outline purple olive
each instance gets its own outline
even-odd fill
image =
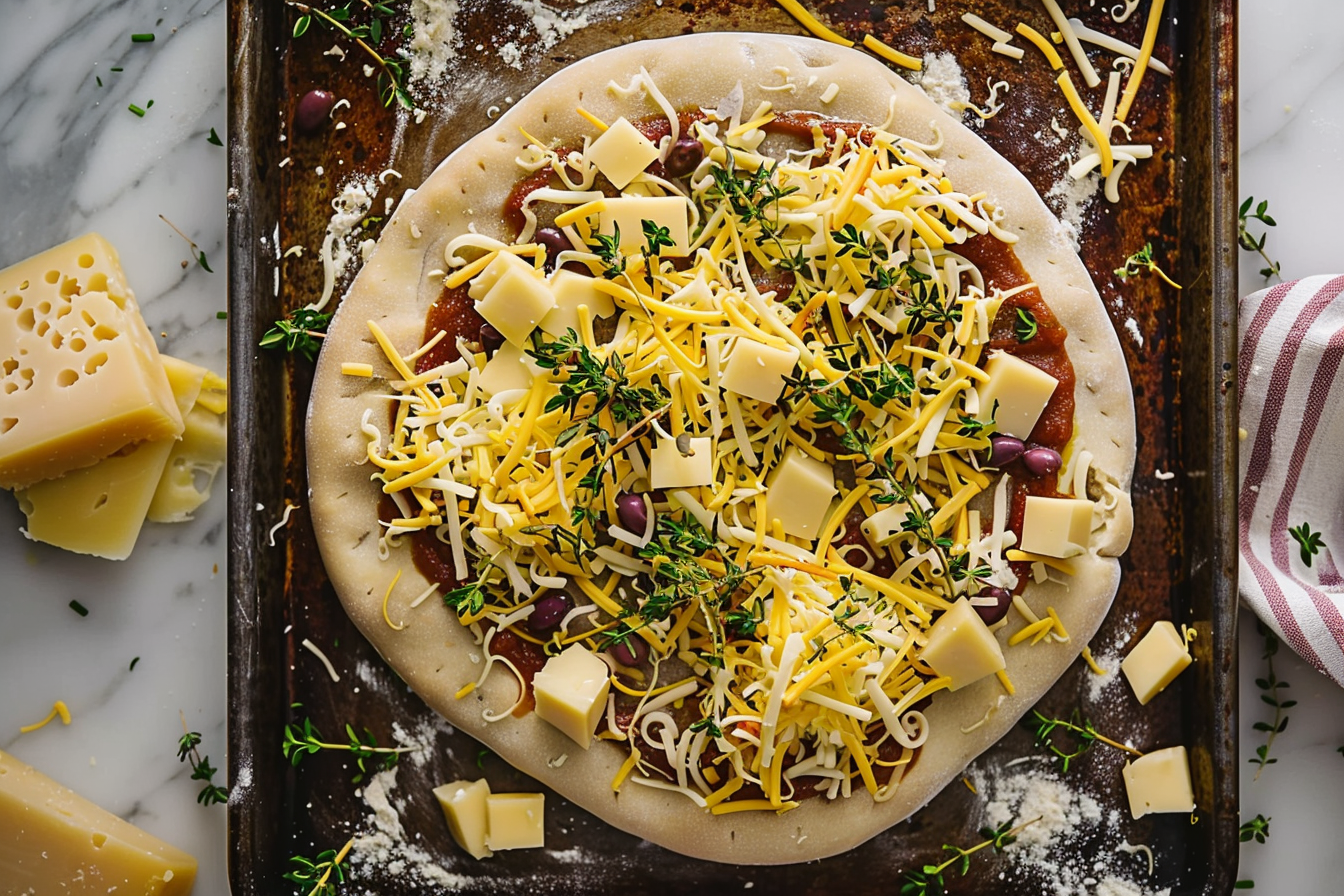
[[[534,240],[545,248],[546,252],[545,269],[549,271],[554,269],[556,260],[560,252],[572,250],[572,246],[568,238],[558,229],[554,227],[543,227],[536,232]]]
[[[549,631],[555,627],[571,609],[570,601],[566,596],[559,594],[552,594],[540,598],[534,605],[533,613],[528,617],[528,628],[538,635]]]
[[[1010,436],[1002,436],[996,435],[991,437],[991,445],[987,465],[994,468],[1001,468],[1022,456],[1025,449],[1024,443],[1020,439]]]
[[[617,515],[621,526],[628,531],[637,535],[643,535],[648,524],[648,513],[643,494],[628,493],[617,496],[616,503]]]
[[[1062,464],[1061,455],[1053,449],[1041,447],[1027,449],[1021,456],[1023,464],[1033,476],[1042,477],[1057,472]]]
[[[1012,602],[1012,596],[1010,592],[1000,587],[990,586],[981,589],[977,597],[982,598],[993,598],[998,602],[992,605],[988,604],[983,605],[973,604],[973,608],[987,625],[993,625],[1004,618]]]
[[[643,661],[648,654],[648,644],[642,638],[632,635],[623,641],[612,646],[609,652],[620,664],[631,667],[636,666]]]
[[[683,136],[676,141],[669,151],[664,166],[666,173],[673,177],[683,177],[692,173],[704,158],[704,150],[699,140],[690,136]]]
[[[312,90],[305,94],[299,101],[294,120],[294,125],[301,133],[310,134],[317,132],[326,122],[335,102],[335,98],[330,92],[323,90]]]
[[[487,356],[492,357],[503,345],[505,341],[504,336],[492,325],[484,322],[479,329],[479,340]]]

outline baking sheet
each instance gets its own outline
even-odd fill
[[[415,125],[382,108],[361,60],[326,55],[334,40],[329,32],[289,38],[297,12],[273,1],[237,0],[230,8],[230,321],[231,327],[230,598],[230,877],[236,896],[284,892],[288,858],[340,847],[371,813],[351,762],[336,754],[314,755],[292,769],[280,749],[284,724],[307,716],[333,740],[348,721],[390,743],[393,724],[435,742],[431,760],[400,764],[395,795],[400,822],[414,847],[469,891],[660,892],[692,886],[782,887],[791,892],[895,892],[907,872],[943,858],[942,844],[979,843],[985,796],[955,783],[913,818],[844,856],[799,866],[737,867],[692,861],[614,830],[548,792],[547,849],[504,853],[478,864],[453,846],[429,788],[448,780],[487,776],[496,791],[538,786],[437,719],[376,655],[346,618],[324,576],[305,511],[303,425],[312,365],[255,346],[272,321],[321,293],[321,267],[313,260],[332,212],[331,199],[352,175],[396,170],[379,185],[372,215],[424,178],[440,158],[489,123],[498,108],[573,59],[632,40],[700,30],[802,31],[771,1],[665,3],[606,0],[558,4],[590,24],[544,50],[514,3],[462,2],[462,53],[424,123]],[[1156,892],[1227,894],[1236,869],[1235,408],[1225,385],[1235,359],[1235,1],[1168,3],[1157,55],[1176,68],[1176,78],[1146,77],[1131,123],[1158,155],[1125,175],[1118,207],[1097,199],[1080,219],[1083,256],[1119,332],[1133,379],[1140,442],[1134,487],[1135,535],[1114,609],[1092,645],[1101,654],[1163,617],[1195,627],[1195,666],[1148,707],[1138,708],[1122,682],[1101,692],[1078,663],[1041,702],[1042,710],[1062,717],[1079,708],[1103,730],[1147,749],[1183,742],[1190,749],[1197,815],[1156,816],[1119,826],[1128,841],[1152,846],[1157,872],[1148,879],[1138,859],[1125,875]],[[958,20],[967,3],[881,4],[844,0],[807,4],[846,34],[868,31],[911,54],[951,52],[962,66],[974,101],[984,102],[988,81],[1009,80],[1004,109],[981,132],[1046,195],[1060,176],[1047,108],[1071,123],[1048,70],[1030,48],[1023,64],[989,52],[990,42]],[[1046,878],[985,849],[966,878],[948,875],[951,893],[1040,893]],[[1099,747],[1068,773],[1069,787],[1096,797],[1103,812],[1125,811],[1119,754]],[[288,126],[299,97],[318,86],[350,100],[346,129],[303,138]],[[1147,275],[1120,282],[1111,271],[1147,241],[1184,289],[1178,294]],[[1028,729],[1007,736],[974,766],[988,779],[1017,757],[1038,755]],[[1040,5],[1000,1],[974,3],[976,13],[995,23],[1047,23]],[[416,875],[385,868],[360,877],[360,887],[388,895],[426,891]],[[1069,856],[1111,855],[1118,843],[1096,828],[1075,838]],[[1146,5],[1122,25],[1106,21],[1105,30],[1137,45],[1141,40]],[[336,683],[300,644],[306,638],[321,646],[342,676]],[[269,535],[287,503],[299,506],[273,547]],[[1064,9],[1095,23],[1105,12],[1077,0]],[[521,70],[508,66],[498,49],[510,41],[519,46]],[[293,244],[308,247],[303,256],[278,257]]]

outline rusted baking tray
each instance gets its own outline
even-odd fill
[[[947,857],[942,845],[979,843],[987,796],[955,783],[914,817],[842,857],[797,866],[737,867],[692,861],[610,828],[553,794],[547,794],[548,849],[517,851],[474,863],[452,844],[430,788],[445,781],[488,774],[496,789],[537,787],[437,719],[380,659],[348,621],[324,575],[306,512],[303,423],[312,368],[304,359],[256,347],[271,323],[321,292],[320,247],[338,186],[354,172],[399,171],[380,186],[373,213],[423,178],[445,154],[488,124],[497,109],[576,58],[633,40],[703,30],[802,32],[791,17],[770,0],[673,3],[633,0],[556,1],[556,9],[588,18],[587,26],[543,49],[517,3],[461,0],[459,56],[426,121],[399,127],[349,40],[338,41],[351,58],[333,56],[330,31],[291,38],[300,11],[275,0],[234,0],[230,8],[230,376],[231,380],[229,712],[229,870],[235,896],[307,891],[282,880],[292,857],[340,847],[370,814],[349,761],[326,753],[292,768],[280,753],[284,725],[305,716],[333,737],[350,721],[389,742],[392,725],[433,733],[433,759],[399,766],[395,805],[408,840],[468,892],[684,892],[687,886],[806,893],[899,893],[910,872]],[[1084,891],[1095,859],[1151,892],[1226,895],[1232,888],[1237,862],[1235,404],[1227,385],[1235,358],[1235,0],[1168,0],[1156,52],[1176,77],[1146,77],[1133,123],[1156,156],[1125,175],[1118,206],[1098,198],[1081,220],[1081,253],[1116,324],[1132,375],[1140,436],[1134,490],[1135,530],[1115,608],[1092,645],[1113,652],[1160,617],[1193,626],[1195,666],[1148,707],[1139,708],[1120,682],[1100,700],[1089,670],[1077,663],[1040,704],[1052,716],[1080,710],[1103,730],[1147,747],[1183,743],[1189,748],[1198,809],[1194,817],[1165,814],[1130,823],[1119,773],[1123,755],[1098,747],[1062,778],[1074,792],[1090,794],[1112,826],[1065,831],[1067,871]],[[1036,54],[1017,64],[959,20],[967,9],[1008,28],[1022,20],[1049,31],[1042,5],[996,0],[882,3],[812,0],[806,6],[848,35],[869,31],[908,53],[950,52],[961,62],[974,102],[984,102],[988,79],[1010,81],[1004,109],[981,132],[1045,193],[1060,175],[1049,119],[1072,123],[1049,70]],[[949,893],[1054,893],[1048,862],[1034,870],[1013,859],[1014,845],[1000,855],[983,849],[964,878],[948,869]],[[349,98],[348,128],[300,138],[291,126],[298,99],[315,87]],[[982,783],[1006,768],[1050,770],[1028,729],[1020,727],[975,763]],[[417,871],[390,863],[363,868],[353,893],[436,893]],[[1120,25],[1101,4],[1064,0],[1063,8],[1134,45],[1141,43],[1148,2]],[[1117,279],[1112,270],[1148,242],[1183,289],[1178,293],[1150,275]],[[1150,878],[1142,855],[1120,866],[1117,835],[1152,848],[1156,862]],[[327,650],[342,677],[335,683],[300,644],[307,637]],[[272,531],[286,503],[299,506],[272,545]],[[508,66],[498,49],[516,41],[521,69]],[[308,247],[303,256],[278,257],[294,244]]]

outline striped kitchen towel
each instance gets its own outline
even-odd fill
[[[1340,376],[1344,352],[1344,276],[1317,276],[1278,285],[1246,297],[1240,305],[1239,410],[1241,428],[1239,514],[1240,595],[1259,617],[1308,662],[1344,686],[1344,538],[1344,377]]]

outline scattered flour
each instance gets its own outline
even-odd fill
[[[962,70],[954,55],[945,51],[940,54],[928,53],[923,58],[923,71],[912,73],[910,80],[923,89],[932,101],[954,118],[961,120],[965,106],[956,104],[969,104],[971,99],[968,85]]]
[[[319,256],[324,270],[322,297],[310,307],[319,310],[326,306],[333,294],[337,282],[346,272],[351,261],[356,257],[352,237],[372,207],[373,196],[377,193],[377,184],[372,176],[358,175],[347,181],[332,202],[333,213],[329,221]]]
[[[413,32],[408,46],[410,83],[414,85],[441,80],[446,72],[449,60],[457,56],[459,39],[455,23],[459,5],[457,0],[412,0],[411,9]]]
[[[1045,195],[1045,201],[1059,219],[1075,251],[1079,249],[1081,233],[1084,225],[1084,218],[1096,197],[1099,189],[1099,180],[1096,174],[1089,174],[1076,180],[1065,171]]]
[[[357,872],[362,867],[377,868],[380,875],[394,877],[405,883],[441,887],[446,892],[469,891],[474,879],[445,871],[430,853],[407,841],[398,812],[391,800],[391,793],[396,789],[396,768],[376,774],[363,788],[362,795],[371,812],[364,821],[366,832],[356,836],[350,855],[352,867],[356,872],[354,883],[361,877]],[[376,896],[376,890],[356,890],[366,896]]]
[[[1144,339],[1137,322],[1132,316],[1125,321],[1124,326],[1140,348],[1144,345]]]
[[[1120,671],[1121,656],[1117,653],[1098,654],[1094,652],[1093,658],[1100,667],[1106,671],[1107,675],[1097,675],[1089,669],[1085,672],[1088,689],[1088,697],[1091,704],[1096,704],[1101,701],[1104,693],[1121,678]]]

